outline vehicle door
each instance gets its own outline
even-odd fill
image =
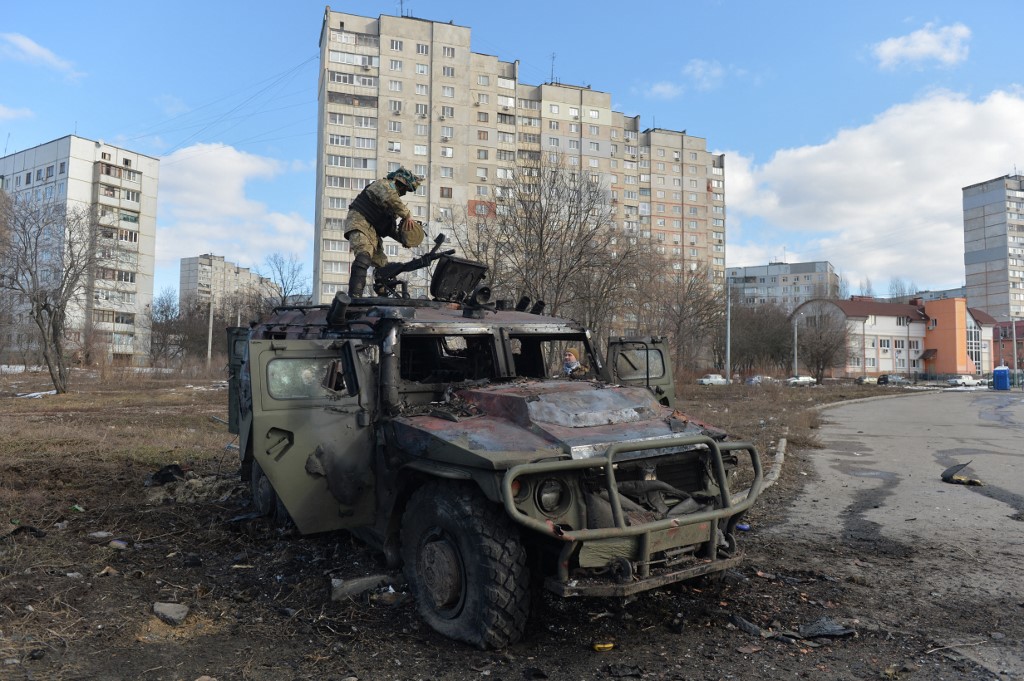
[[[240,420],[245,419],[247,428],[250,419],[246,418],[250,413],[249,407],[251,400],[248,391],[249,387],[247,376],[243,378],[243,369],[247,356],[247,352],[249,329],[244,327],[228,327],[226,331],[227,335],[228,361],[229,374],[228,383],[228,420],[229,432],[236,435],[240,433]]]
[[[663,405],[673,407],[676,397],[674,386],[672,367],[667,344],[667,339],[663,337],[627,338],[609,339],[607,357],[602,377],[605,381],[624,385],[645,386],[655,394]]]
[[[376,389],[373,364],[376,360],[375,348],[354,340],[259,340],[251,342],[253,413],[252,451],[254,460],[261,467],[301,533],[307,533],[362,526],[372,522],[375,504],[372,414]]]

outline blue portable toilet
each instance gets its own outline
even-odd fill
[[[1008,366],[999,366],[994,369],[993,374],[993,386],[995,390],[1010,390],[1010,371]]]

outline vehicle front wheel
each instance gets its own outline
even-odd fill
[[[523,635],[529,610],[529,582],[525,553],[513,522],[502,510],[471,486],[434,482],[426,485],[415,492],[404,513],[401,534],[402,554],[405,575],[416,599],[421,617],[440,634],[482,648],[501,648],[519,640]]]
[[[273,487],[270,481],[256,460],[253,460],[250,477],[250,488],[252,503],[255,510],[259,515],[271,518],[278,525],[287,525],[291,519],[287,511]]]

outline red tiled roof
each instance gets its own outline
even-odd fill
[[[909,304],[859,300],[834,300],[833,303],[849,318],[867,317],[872,315],[880,317],[909,317],[914,321],[927,321],[928,317],[924,312],[923,308]]]

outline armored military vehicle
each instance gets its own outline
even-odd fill
[[[302,534],[345,529],[383,551],[389,564],[403,568],[423,619],[441,634],[484,648],[502,648],[523,636],[534,584],[562,596],[623,596],[724,570],[741,560],[733,533],[738,521],[757,498],[762,481],[759,457],[752,444],[727,442],[724,433],[675,411],[672,369],[663,338],[611,339],[604,362],[597,356],[588,331],[573,321],[543,314],[542,304],[495,302],[483,282],[485,267],[441,251],[439,239],[431,252],[397,268],[410,270],[436,261],[428,299],[410,299],[394,270],[378,272],[374,297],[352,298],[340,292],[330,306],[283,307],[249,329],[229,329],[231,353],[230,424],[239,437],[243,476],[249,478],[255,508],[266,515],[290,520]],[[563,348],[577,348],[590,369],[583,379],[557,378]],[[750,488],[733,498],[729,485],[741,454],[749,459],[753,473]]]

